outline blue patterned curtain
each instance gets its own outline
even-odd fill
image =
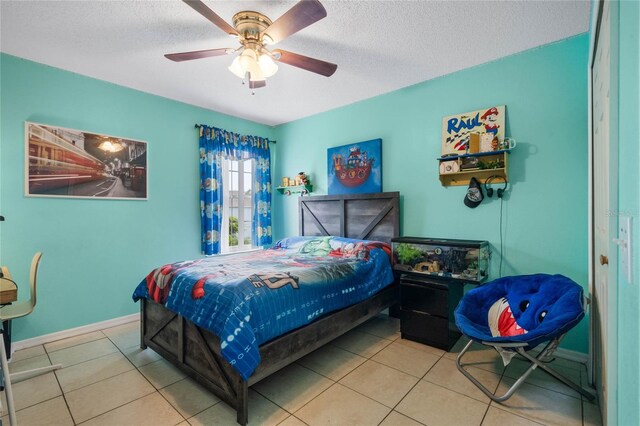
[[[201,203],[202,233],[202,251],[205,256],[220,253],[220,244],[222,220],[223,186],[222,165],[223,159],[239,160],[254,159],[254,166],[252,236],[252,244],[256,246],[272,244],[271,227],[271,187],[270,164],[270,151],[268,139],[255,136],[246,136],[209,126],[201,125],[199,142],[200,148],[200,181]]]

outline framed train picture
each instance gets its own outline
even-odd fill
[[[123,199],[147,200],[147,142],[34,123],[25,122],[25,196]]]
[[[372,193],[382,191],[381,138],[357,143],[330,148],[328,150],[328,194],[339,194]]]

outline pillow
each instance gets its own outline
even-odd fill
[[[391,259],[391,248],[389,244],[384,242],[329,236],[318,236],[316,237],[291,237],[280,240],[272,247],[276,250],[284,250],[292,254],[306,256],[319,257],[354,258],[360,260],[369,260],[370,250],[377,248],[382,249]]]

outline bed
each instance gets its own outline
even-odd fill
[[[328,313],[316,309],[317,320],[276,336],[265,334],[267,340],[256,346],[259,363],[248,370],[239,369],[235,358],[229,362],[227,339],[222,340],[210,330],[198,315],[177,313],[183,311],[177,302],[165,302],[160,288],[155,299],[175,308],[171,309],[151,298],[141,297],[141,348],[150,347],[237,410],[237,423],[244,425],[248,423],[248,388],[261,380],[364,322],[398,301],[396,283],[382,287],[374,282],[365,298],[350,305]],[[342,269],[355,265],[352,256],[362,256],[363,251],[351,250],[362,245],[345,239],[388,242],[399,234],[399,192],[387,193],[299,197],[299,233],[301,237],[319,237],[318,241],[331,241],[332,247],[349,247],[348,254],[338,254]],[[295,294],[294,285],[299,270],[288,264],[279,271],[286,275],[278,285],[283,285],[289,293]],[[299,251],[309,238],[285,239],[277,249]],[[247,280],[262,290],[266,283],[257,276]],[[380,257],[380,247],[376,246],[364,252],[372,257]],[[219,258],[222,263],[247,262],[240,256],[238,261],[223,257]],[[281,256],[276,250],[260,256]],[[196,298],[196,285],[190,285],[192,295]],[[253,358],[247,346],[246,359]],[[373,271],[374,275],[383,275],[378,271]],[[178,282],[176,290],[181,290]],[[286,263],[291,260],[285,256]]]

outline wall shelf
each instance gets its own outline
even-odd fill
[[[301,194],[301,196],[308,194],[312,192],[313,186],[311,185],[298,185],[296,186],[285,186],[287,187],[280,186],[276,188],[278,192],[284,195]]]
[[[505,150],[491,151],[476,153],[468,153],[457,155],[448,156],[440,157],[436,160],[443,161],[448,161],[461,158],[482,157],[487,156],[500,155],[504,153],[509,153],[512,151],[510,150]]]
[[[456,171],[443,173],[441,168],[439,176],[442,186],[465,186],[469,184],[471,178],[475,177],[478,181],[482,183],[490,177],[497,176],[494,183],[505,182],[508,180],[508,155],[511,150],[502,150],[498,151],[494,151],[471,154],[465,154],[438,158],[439,164],[453,165],[450,162],[455,162]],[[476,158],[478,163],[484,163],[485,165],[489,163],[500,164],[502,167],[484,168],[476,167],[463,170],[462,165],[467,162],[473,161]]]

